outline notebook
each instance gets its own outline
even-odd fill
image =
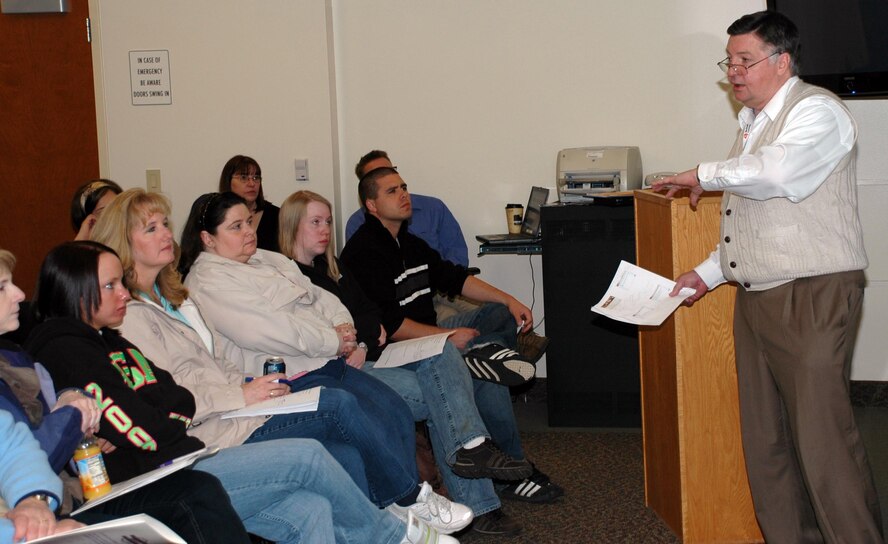
[[[531,190],[527,205],[525,210],[520,232],[515,234],[493,234],[477,235],[475,239],[485,244],[498,245],[524,245],[537,243],[541,242],[540,231],[540,209],[547,201],[550,189],[534,186]]]

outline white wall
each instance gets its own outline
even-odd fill
[[[308,187],[336,200],[340,222],[358,206],[352,165],[371,147],[389,150],[413,191],[443,196],[462,224],[471,249],[477,248],[474,234],[504,230],[504,203],[524,200],[531,185],[554,185],[555,155],[561,148],[591,145],[638,145],[646,172],[681,169],[726,155],[736,129],[735,110],[715,63],[724,56],[725,28],[739,15],[764,8],[764,0],[699,1],[505,0],[377,0],[370,2],[331,0],[209,0],[136,2],[132,0],[91,0],[91,12],[100,41],[95,46],[100,119],[102,173],[129,186],[144,186],[146,169],[161,168],[165,190],[174,200],[174,221],[180,226],[194,197],[215,188],[223,161],[237,152],[252,154],[263,166],[267,196],[278,203],[293,190]],[[888,380],[888,340],[881,330],[888,319],[888,261],[881,236],[888,224],[882,211],[888,203],[888,101],[850,101],[860,126],[861,209],[871,263],[864,323],[853,373],[854,379]],[[170,49],[173,105],[132,107],[129,97],[128,50]],[[530,303],[535,280],[536,317],[543,317],[540,257],[490,256],[472,261],[483,269],[482,277]],[[312,182],[301,186],[293,180],[293,158],[308,157]]]
[[[144,186],[146,169],[161,169],[163,191],[173,200],[175,225],[180,229],[196,196],[216,189],[223,164],[234,154],[250,155],[262,165],[265,197],[278,204],[296,189],[311,189],[333,199],[337,172],[334,167],[334,122],[328,52],[326,8],[323,0],[306,1],[276,0],[249,2],[234,0],[156,0],[149,3],[130,0],[92,0],[90,11],[97,40],[94,47],[97,92],[99,96],[102,175],[118,181],[125,187]],[[133,106],[130,97],[129,50],[169,50],[172,94],[172,105]],[[310,183],[296,183],[294,159],[308,158]]]
[[[477,248],[474,234],[504,230],[503,204],[523,201],[531,185],[553,185],[556,153],[560,148],[593,145],[638,145],[641,150],[645,172],[686,169],[701,161],[725,157],[736,131],[735,109],[715,63],[723,58],[727,26],[740,15],[765,8],[764,0],[650,2],[642,0],[618,2],[560,0],[546,3],[534,0],[438,2],[379,0],[372,3],[334,1],[335,56],[338,81],[344,209],[353,210],[358,204],[350,171],[359,156],[373,147],[389,150],[412,190],[444,197],[460,221],[471,249]],[[882,210],[888,202],[888,158],[885,154],[888,102],[850,102],[860,124],[861,201],[871,262],[866,314],[853,373],[854,379],[888,379],[887,342],[882,330],[888,314],[888,267],[881,235],[887,225]],[[471,260],[483,270],[482,278],[531,302],[531,274],[527,257],[488,256]],[[540,257],[533,257],[537,319],[543,316]]]

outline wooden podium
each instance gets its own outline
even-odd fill
[[[659,327],[639,327],[646,504],[656,512],[685,543],[744,542],[764,542],[754,515],[745,469],[740,437],[738,396],[733,341],[733,312],[735,287],[724,285],[705,296],[691,308],[681,307]],[[636,191],[635,196],[637,265],[671,279],[701,263],[718,244],[721,193],[707,193],[701,198],[696,211],[690,209],[687,198],[672,200],[651,191]]]

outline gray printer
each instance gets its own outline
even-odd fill
[[[604,147],[585,147],[564,149],[558,152],[556,167],[557,190],[560,202],[574,202],[583,201],[587,195],[591,196],[597,193],[629,191],[642,188],[642,165],[638,147],[602,146]]]

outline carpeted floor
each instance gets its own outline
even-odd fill
[[[529,544],[564,543],[676,543],[680,542],[664,523],[644,505],[642,437],[640,433],[576,432],[522,432],[523,444],[526,452],[539,468],[565,489],[565,496],[560,503],[549,505],[533,505],[505,500],[505,511],[522,522],[524,529],[520,535],[511,538],[487,536],[469,532],[457,536],[462,544],[484,544],[525,543]]]

